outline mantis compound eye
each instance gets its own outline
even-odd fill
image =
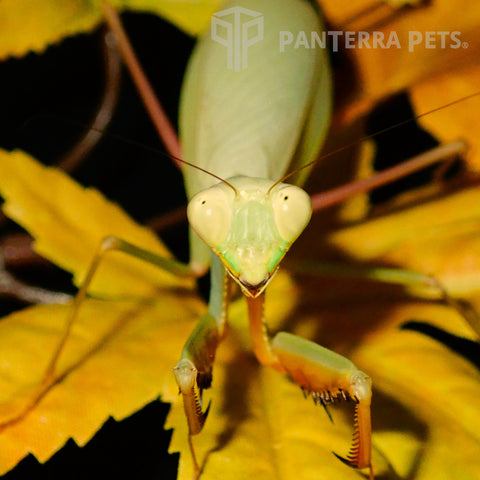
[[[292,185],[280,184],[278,188],[271,192],[272,200],[272,205],[274,213],[275,224],[280,235],[286,242],[293,243],[307,225],[311,217],[312,209],[311,201],[309,196],[305,191],[298,187]]]
[[[229,231],[231,223],[232,211],[231,200],[226,192],[220,188],[213,187],[199,193],[192,198],[188,205],[187,212],[188,219],[191,226],[194,230],[207,245],[212,248],[218,247],[225,239]]]

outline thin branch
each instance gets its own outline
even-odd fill
[[[109,27],[114,34],[122,57],[131,75],[144,104],[149,114],[160,137],[163,141],[169,153],[174,157],[181,158],[181,147],[175,130],[169,120],[163,108],[157,98],[150,83],[147,78],[139,62],[124,30],[117,12],[107,1],[103,0],[102,5],[103,10],[106,21]],[[174,160],[179,169],[181,165],[178,161]]]
[[[71,300],[71,296],[62,292],[57,292],[29,285],[17,279],[7,271],[5,270],[2,255],[0,255],[0,295],[6,296],[20,300],[27,303],[38,304],[50,304],[67,303]]]
[[[453,155],[457,155],[463,153],[467,147],[464,142],[459,141],[439,146],[430,150],[403,163],[383,171],[368,178],[355,181],[334,189],[318,194],[312,196],[312,203],[314,212],[342,202],[354,195],[366,192],[417,171]]]
[[[58,162],[57,166],[68,172],[73,171],[83,159],[95,146],[100,141],[107,126],[111,120],[118,101],[120,89],[121,69],[121,59],[112,33],[108,31],[103,34],[102,43],[103,44],[104,72],[105,81],[100,103],[97,109],[95,116],[91,122],[83,138]]]

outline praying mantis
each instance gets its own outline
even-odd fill
[[[323,389],[347,378],[351,381],[340,387],[345,394],[353,397],[359,410],[358,428],[360,443],[348,462],[358,467],[371,467],[369,455],[369,405],[370,385],[367,377],[362,374],[347,360],[314,344],[286,334],[279,334],[271,343],[267,336],[263,320],[260,316],[264,291],[276,268],[276,263],[268,275],[267,280],[255,271],[252,280],[233,267],[227,276],[224,269],[229,256],[225,253],[222,261],[212,255],[212,291],[209,312],[201,321],[188,341],[176,369],[176,375],[185,405],[191,435],[197,434],[202,429],[206,414],[205,407],[200,406],[198,389],[208,386],[213,351],[223,333],[224,321],[223,315],[225,300],[223,283],[234,277],[240,282],[240,286],[246,295],[249,306],[256,355],[261,362],[283,373],[287,373],[304,388],[312,391],[316,400],[326,406],[332,398]],[[230,214],[224,206],[233,204],[240,192],[249,191],[252,187],[242,179],[229,181],[230,176],[243,173],[237,170],[244,163],[236,159],[232,173],[222,171],[227,165],[207,169],[227,180],[209,190],[205,197],[193,197],[190,209],[191,222],[199,235],[217,251],[221,250],[219,243],[224,238],[225,222],[229,224]],[[273,188],[272,179],[263,185],[263,193],[275,197],[277,203],[284,204],[286,196],[306,209],[306,213],[293,212],[293,220],[300,223],[292,232],[282,222],[276,227],[279,232],[283,251],[276,256],[280,259],[288,248],[285,244],[293,241],[309,218],[308,199],[297,189],[280,184]],[[162,263],[163,267],[184,274],[199,273],[205,269],[210,255],[196,237],[192,241],[192,262],[186,271],[181,265],[150,258],[157,263]],[[191,195],[215,182],[209,174],[200,172],[186,166],[187,183]],[[208,219],[210,214],[201,213],[204,204],[211,202],[220,210],[220,220],[212,223],[198,221],[195,214],[199,213]],[[104,250],[117,249],[128,251],[142,258],[144,253],[118,240],[109,240],[113,242]],[[256,162],[247,173],[255,175],[272,177],[276,181],[284,175],[285,167],[266,175],[254,172],[252,168],[265,166],[263,162]],[[314,365],[314,374],[310,383],[302,384],[305,366],[310,362]],[[183,130],[185,158],[189,162],[192,156],[188,151],[188,141],[194,137],[188,135],[188,124]],[[299,90],[299,96],[305,98],[305,103],[318,98],[313,92]],[[321,98],[319,109],[328,110],[328,87]],[[267,4],[256,2],[251,8],[269,12]],[[318,145],[311,147],[310,155],[305,155],[304,164],[315,156]],[[359,377],[360,388],[353,390],[351,378]],[[273,214],[274,220],[260,220],[260,225],[273,223],[277,215]],[[184,109],[188,111],[188,91],[184,96]],[[314,120],[321,118],[326,126],[327,117],[318,115]],[[220,45],[215,45],[223,57],[225,52]],[[318,135],[314,141],[320,143],[322,135]],[[238,207],[245,218],[250,215]],[[309,11],[309,20],[316,17]],[[289,150],[280,143],[280,150]],[[254,192],[252,197],[258,197],[260,193]],[[196,358],[207,356],[207,361]],[[298,2],[287,2],[294,6]],[[302,27],[311,28],[310,23]],[[259,152],[261,159],[266,156]],[[234,266],[240,262],[233,260]],[[199,188],[196,182],[203,184]],[[203,370],[199,374],[194,370]],[[321,64],[325,59],[316,62]]]
[[[311,213],[310,199],[300,188],[280,182],[290,159],[299,167],[311,162],[317,155],[327,128],[331,101],[330,72],[325,51],[294,51],[283,59],[275,49],[280,29],[287,24],[296,33],[302,31],[319,31],[323,28],[314,10],[305,2],[290,1],[278,2],[242,2],[243,13],[257,15],[253,8],[260,10],[265,17],[265,31],[261,47],[249,59],[249,66],[242,72],[217,67],[225,53],[212,36],[204,36],[193,56],[185,82],[181,107],[181,129],[183,150],[186,161],[215,173],[215,179],[192,168],[183,169],[189,199],[188,216],[193,232],[191,236],[191,269],[202,273],[210,263],[212,283],[208,313],[201,319],[186,344],[175,370],[175,377],[183,398],[189,429],[189,439],[196,475],[201,471],[195,456],[191,436],[201,433],[208,413],[201,401],[202,390],[210,386],[216,349],[224,333],[228,298],[228,283],[231,277],[240,287],[248,303],[250,329],[255,355],[260,363],[290,376],[304,391],[309,393],[324,406],[342,396],[357,402],[354,442],[345,463],[358,468],[369,468],[372,480],[370,411],[371,382],[368,376],[343,357],[304,339],[283,332],[270,339],[263,311],[265,291],[286,252],[308,223]],[[233,12],[239,2],[229,2],[223,12]],[[265,62],[273,64],[262,76]],[[222,183],[213,185],[220,178]]]
[[[200,275],[211,267],[211,289],[208,313],[201,318],[185,345],[180,360],[174,368],[175,377],[182,396],[189,430],[189,443],[196,477],[201,473],[191,438],[202,431],[208,412],[202,405],[202,391],[210,386],[216,350],[224,334],[227,315],[229,284],[231,278],[239,285],[247,300],[251,333],[255,355],[261,363],[291,377],[301,388],[325,407],[340,397],[356,402],[354,442],[347,458],[338,457],[350,466],[369,469],[372,480],[370,403],[371,399],[371,380],[347,359],[314,343],[287,333],[280,333],[270,339],[263,312],[265,291],[286,252],[308,223],[311,215],[311,205],[308,195],[298,187],[280,182],[290,161],[301,167],[316,158],[327,129],[331,102],[330,72],[325,50],[295,51],[280,57],[276,44],[281,27],[287,25],[296,33],[303,31],[318,31],[323,28],[317,13],[309,2],[293,0],[267,1],[227,3],[221,15],[235,14],[235,23],[241,14],[266,16],[253,40],[261,40],[261,48],[250,56],[248,69],[246,64],[248,32],[244,29],[243,71],[221,65],[224,51],[214,34],[204,36],[191,60],[182,95],[180,124],[185,165],[184,174],[189,205],[188,214],[191,227],[191,261],[186,266],[159,258],[119,239],[107,238],[100,254],[112,249],[118,249],[156,264],[174,273]],[[99,261],[98,256],[87,276],[87,286]],[[232,33],[229,29],[229,55],[236,54],[232,49]],[[77,297],[76,308],[85,291],[85,285]],[[271,63],[272,67],[264,70],[265,62]]]
[[[270,339],[263,313],[265,291],[286,252],[308,223],[312,210],[309,196],[298,187],[280,182],[290,164],[302,167],[315,159],[327,130],[331,105],[330,71],[325,50],[295,50],[280,56],[277,47],[279,31],[287,26],[295,32],[323,30],[320,17],[311,3],[303,0],[258,1],[225,4],[224,13],[258,15],[257,8],[265,19],[259,28],[259,47],[246,58],[247,51],[243,52],[243,72],[226,68],[222,43],[207,35],[192,58],[182,94],[181,113],[181,132],[186,190],[189,198],[188,217],[192,227],[190,264],[186,265],[156,255],[116,237],[109,237],[104,240],[73,303],[65,332],[48,367],[44,383],[53,378],[57,361],[97,268],[107,251],[119,250],[176,274],[199,276],[211,267],[211,290],[208,312],[202,317],[187,341],[174,372],[182,396],[189,429],[189,442],[196,478],[200,472],[191,437],[201,432],[208,412],[201,404],[202,391],[211,385],[216,350],[225,331],[229,285],[232,278],[239,285],[247,300],[251,333],[255,355],[260,363],[287,375],[324,407],[340,398],[352,400],[356,404],[354,440],[348,458],[338,457],[353,468],[368,468],[372,480],[370,411],[371,379],[347,359],[314,343],[288,333],[280,333]],[[271,67],[264,69],[265,62],[272,63]]]

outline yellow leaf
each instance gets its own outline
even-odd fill
[[[475,479],[480,471],[480,460],[478,453],[480,442],[478,411],[477,407],[480,401],[480,371],[466,359],[454,354],[445,346],[416,332],[390,330],[377,337],[374,342],[365,342],[354,358],[373,376],[377,390],[393,398],[409,411],[417,423],[416,436],[419,442],[416,454],[417,464],[412,466],[416,479],[440,478],[445,479],[454,478]],[[444,308],[416,304],[398,308],[391,317],[401,322],[410,318],[425,318],[448,329],[463,328],[455,325],[462,320]],[[399,438],[385,453],[392,464],[396,463],[397,448],[402,446],[403,439]],[[446,450],[445,446],[451,443],[454,438],[454,448]],[[409,427],[406,421],[400,428],[408,431]]]
[[[449,307],[418,301],[407,301],[387,290],[384,296],[378,285],[366,284],[359,291],[357,282],[338,282],[317,278],[300,282],[302,302],[295,317],[309,320],[316,327],[310,338],[348,356],[358,367],[372,376],[374,391],[372,403],[374,448],[385,458],[400,478],[413,478],[420,480],[443,478],[476,479],[480,466],[477,452],[480,444],[480,421],[477,410],[480,399],[480,373],[477,367],[444,345],[418,332],[399,330],[400,326],[413,319],[420,320],[443,330],[452,331],[469,338],[476,338],[458,313]],[[445,446],[451,444],[450,454],[444,459]],[[374,458],[374,466],[379,474],[379,460]],[[399,478],[392,474],[385,478]]]
[[[377,287],[370,287],[370,295],[352,296],[348,288],[316,279],[293,286],[285,276],[278,276],[269,288],[267,315],[274,331],[283,328],[303,334],[353,359],[359,367],[371,374],[374,382],[374,467],[381,476],[391,468],[406,477],[427,480],[431,472],[452,472],[456,463],[456,478],[470,480],[478,462],[471,456],[478,443],[478,421],[475,409],[480,393],[479,372],[468,362],[435,341],[415,332],[398,331],[397,327],[410,318],[420,318],[462,334],[468,331],[458,314],[447,307],[379,300]],[[90,300],[82,306],[80,318],[61,358],[57,374],[58,380],[32,408],[16,422],[5,425],[0,440],[5,443],[0,450],[1,470],[6,471],[30,451],[43,462],[72,437],[82,446],[108,417],[123,418],[158,396],[173,403],[167,426],[176,428],[170,450],[181,450],[179,478],[191,478],[191,462],[187,446],[186,422],[171,372],[194,321],[206,308],[189,294],[169,289],[165,279],[160,290],[152,289],[150,302],[111,302]],[[354,479],[359,475],[330,455],[332,450],[344,455],[350,444],[352,412],[333,412],[336,425],[331,425],[323,411],[304,399],[298,388],[281,375],[258,365],[246,340],[244,302],[233,304],[230,335],[218,352],[212,391],[206,393],[206,401],[212,398],[212,408],[204,432],[194,440],[204,467],[205,478],[324,478]],[[0,349],[2,353],[1,418],[4,422],[16,416],[37,388],[65,317],[66,307],[35,307],[10,317],[0,324]],[[66,186],[63,193],[73,190],[70,206],[78,202],[87,211],[88,201],[78,195],[90,195],[54,170],[42,167],[16,153],[9,160],[19,157],[22,167],[0,176],[0,184],[18,185],[4,188],[10,205],[21,205],[30,189],[30,169],[36,181],[56,190],[56,183]],[[41,200],[29,204],[38,217],[54,217],[72,227],[84,222],[84,215],[71,208],[63,209],[63,204]],[[65,233],[50,220],[34,227],[44,243],[56,242]],[[443,443],[454,434],[460,448],[452,457],[455,461],[442,462]],[[101,200],[92,207],[107,212],[114,225],[118,222]],[[78,412],[88,404],[90,413],[80,423]],[[454,401],[467,406],[454,412]],[[46,235],[44,231],[53,229],[58,235]],[[50,214],[56,205],[62,214]],[[6,208],[15,214],[23,208]],[[133,271],[128,283],[136,282]]]
[[[3,208],[6,214],[32,233],[35,238],[34,248],[41,255],[74,274],[74,279],[77,286],[81,285],[95,253],[106,236],[114,235],[163,256],[171,256],[158,238],[149,230],[136,224],[131,218],[116,205],[108,201],[96,190],[83,188],[59,170],[42,166],[22,151],[7,152],[0,149],[0,193],[6,201]],[[147,296],[164,286],[173,287],[189,287],[193,283],[181,279],[124,254],[114,252],[108,253],[93,281],[90,291],[103,295],[126,295]],[[23,172],[29,172],[28,177],[23,176]],[[129,280],[136,278],[134,284]]]
[[[469,104],[467,109],[461,104],[454,105],[449,108],[421,118],[420,122],[427,129],[442,143],[457,141],[458,139],[465,140],[470,148],[467,159],[472,170],[478,171],[480,167],[480,143],[478,133],[478,112],[480,108],[480,96],[468,100]],[[437,76],[434,81],[420,82],[411,89],[411,99],[416,111],[423,112],[431,110],[438,106],[438,91],[442,91],[444,95],[448,95],[453,101],[471,93],[477,92],[480,84],[480,67],[476,65],[472,65],[457,72],[454,76],[444,73]]]
[[[172,372],[183,343],[203,306],[193,298],[165,292],[158,301],[150,304],[89,300],[82,305],[79,318],[68,341],[57,369],[56,380],[36,405],[14,423],[4,424],[21,413],[39,387],[39,383],[64,326],[68,306],[40,306],[27,309],[3,319],[0,325],[1,368],[0,373],[0,422],[3,426],[0,438],[0,474],[5,473],[30,452],[41,462],[47,461],[71,436],[79,446],[84,446],[110,416],[118,420],[125,418],[163,394],[172,394],[176,387]]]
[[[123,255],[115,259],[106,259],[96,289],[101,293],[143,297],[149,300],[108,302],[89,300],[84,303],[58,364],[54,383],[44,392],[41,381],[65,325],[68,306],[34,307],[12,315],[1,322],[0,403],[0,451],[0,473],[6,472],[30,452],[43,462],[64,445],[70,437],[83,446],[111,415],[118,420],[127,417],[161,395],[171,396],[177,390],[171,373],[186,337],[205,307],[189,290],[190,282],[186,282]],[[0,190],[6,199],[5,210],[37,236],[37,245],[40,251],[79,276],[83,275],[102,236],[114,231],[119,235],[163,255],[168,253],[159,240],[148,230],[135,224],[119,207],[109,202],[99,192],[81,187],[60,171],[42,166],[26,154],[18,151],[9,154],[3,150],[0,155]],[[38,404],[30,404],[39,391],[43,392]]]
[[[4,59],[10,56],[21,56],[33,51],[39,53],[43,52],[48,45],[60,41],[63,37],[82,32],[90,32],[100,21],[100,12],[98,6],[91,2],[80,0],[64,1],[60,2],[39,0],[28,1],[24,0],[5,0],[0,3],[0,23],[2,27],[0,31],[0,59]]]
[[[111,3],[129,10],[142,11],[157,14],[165,18],[186,32],[192,35],[197,35],[203,32],[209,26],[211,17],[216,11],[220,9],[224,0],[164,0],[160,1],[156,0],[118,0]]]
[[[436,276],[453,295],[472,295],[480,291],[480,285],[478,272],[480,268],[480,191],[478,187],[471,187],[450,195],[439,198],[414,207],[374,218],[357,225],[338,230],[328,235],[328,243],[342,251],[346,255],[360,262],[380,262],[384,265],[395,266]]]
[[[3,427],[0,442],[4,447],[0,456],[0,472],[6,472],[28,453],[32,453],[41,461],[45,461],[71,438],[83,446],[110,415],[119,420],[161,395],[163,399],[173,402],[172,417],[180,428],[172,449],[184,446],[185,421],[171,372],[194,321],[205,308],[188,291],[183,294],[166,278],[152,287],[150,300],[143,302],[107,301],[89,300],[82,305],[79,318],[59,362],[55,381],[34,406],[30,404],[33,395],[41,388],[40,381],[61,333],[68,306],[35,307],[10,316],[1,325],[2,373],[0,423]],[[267,478],[274,478],[275,472],[283,470],[291,473],[301,467],[307,477],[320,468],[343,478],[355,478],[356,473],[335,460],[330,453],[333,444],[341,452],[348,449],[351,432],[347,420],[330,435],[310,435],[311,420],[317,422],[319,428],[328,423],[327,417],[309,402],[305,402],[298,388],[278,374],[260,368],[251,353],[245,331],[246,310],[243,301],[233,303],[231,325],[236,331],[229,343],[222,345],[215,371],[215,385],[219,386],[211,394],[221,411],[211,417],[210,428],[221,436],[221,443],[228,439],[231,422],[238,410],[246,407],[235,396],[235,391],[246,389],[245,372],[250,371],[252,387],[246,402],[253,410],[253,419],[238,425],[243,434],[235,434],[227,449],[222,448],[217,457],[221,463],[211,463],[218,476],[233,455],[233,466],[243,462],[243,455],[258,449],[251,442],[258,434],[260,425],[264,435],[272,428],[277,428],[277,416],[283,415],[283,424],[278,424],[279,432],[287,444],[277,447],[264,443],[264,460],[252,466],[252,471],[266,469]],[[96,237],[99,223],[108,228],[120,225],[124,234],[141,237],[145,230],[134,226],[119,209],[95,193],[93,204],[90,200],[92,192],[77,185],[65,175],[55,169],[43,167],[20,151],[9,155],[5,153],[1,163],[0,188],[7,200],[4,210],[33,231],[41,250],[58,259],[66,257],[69,268],[74,271],[83,260],[69,250],[67,243],[80,238],[83,249],[96,243],[88,237]],[[283,320],[295,306],[295,289],[284,275],[279,275],[272,286],[266,312],[273,319],[272,328]],[[109,222],[93,221],[94,226],[84,227],[86,215],[93,212]],[[302,430],[290,432],[290,412],[303,422]],[[140,272],[132,271],[122,279],[130,289]],[[199,438],[204,452],[212,447],[207,433]],[[269,416],[265,410],[271,392],[276,392]],[[189,470],[189,457],[183,454],[181,467]],[[232,367],[237,373],[237,380],[225,376]],[[298,452],[308,448],[308,455],[298,458]],[[106,278],[121,285],[120,277],[114,279],[105,274]],[[50,192],[43,194],[41,186],[47,184]],[[88,414],[78,414],[88,404]]]
[[[418,84],[438,85],[436,76],[455,76],[457,72],[476,64],[480,49],[480,40],[476,33],[480,18],[479,4],[473,0],[463,0],[454,3],[448,0],[440,0],[399,10],[395,2],[373,2],[369,0],[355,0],[339,8],[336,0],[317,0],[336,31],[341,31],[340,46],[345,45],[347,32],[355,39],[354,46],[346,48],[346,52],[351,59],[350,69],[344,79],[347,84],[342,86],[345,94],[340,97],[341,105],[336,113],[339,123],[348,124],[360,116],[367,114],[378,101],[398,92],[407,91]],[[368,36],[367,46],[359,47],[359,33]],[[435,108],[447,102],[441,100],[438,95],[444,89],[438,88]],[[472,93],[478,89],[475,85],[472,91],[461,92],[460,97]],[[416,113],[421,114],[426,111],[419,109]],[[398,2],[403,3],[421,3],[417,2]]]
[[[229,341],[222,348],[222,353],[228,348],[228,357],[222,355],[215,372],[215,385],[212,389],[212,404],[209,421],[201,435],[193,439],[202,463],[204,477],[210,480],[256,478],[263,480],[325,478],[357,479],[358,473],[337,461],[332,454],[332,450],[345,454],[348,450],[351,432],[346,418],[335,418],[335,426],[331,425],[325,413],[313,404],[312,400],[305,400],[297,387],[279,374],[260,366],[250,354],[234,349]],[[170,412],[167,427],[175,427],[170,451],[182,451],[178,479],[192,479],[192,463],[188,454],[187,435],[182,405],[174,404]]]
[[[4,59],[10,56],[22,56],[31,51],[38,53],[43,52],[50,44],[58,42],[68,36],[91,32],[102,20],[100,5],[100,0],[65,0],[61,1],[51,0],[1,0],[0,5],[0,59]],[[167,19],[190,34],[195,35],[201,32],[207,27],[211,16],[219,7],[221,0],[203,0],[199,1],[185,0],[112,0],[111,4],[121,9],[147,12],[160,15]]]

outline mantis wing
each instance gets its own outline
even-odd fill
[[[308,0],[243,0],[226,2],[225,9],[214,15],[223,22],[223,27],[217,27],[216,41],[212,30],[205,33],[194,51],[186,76],[182,92],[180,108],[180,130],[184,159],[226,179],[236,175],[243,175],[278,180],[284,175],[291,162],[298,166],[315,159],[328,126],[331,100],[330,73],[325,49],[290,44],[281,50],[280,41],[282,35],[292,35],[295,40],[301,31],[309,40],[312,32],[319,32],[324,29],[317,12]],[[212,177],[187,166],[183,170],[188,198],[218,181]],[[198,266],[208,266],[210,253],[208,249],[192,231],[191,238],[191,259]],[[233,65],[228,68],[228,55]],[[224,44],[217,41],[222,34]]]

